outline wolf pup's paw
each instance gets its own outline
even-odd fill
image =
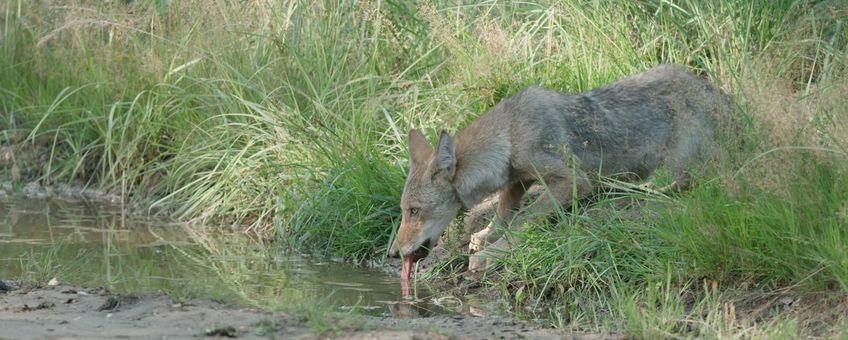
[[[478,232],[471,235],[468,247],[471,252],[477,252],[485,248],[489,242],[489,238],[495,230],[491,222],[487,227],[483,229]]]
[[[481,272],[486,270],[490,265],[490,259],[482,253],[475,253],[469,257],[469,261],[468,270],[471,272]]]

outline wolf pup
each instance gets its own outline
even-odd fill
[[[522,225],[513,219],[522,197],[533,182],[541,181],[548,189],[529,206],[535,213],[551,213],[560,204],[591,194],[601,175],[627,181],[643,180],[662,164],[673,173],[674,183],[663,189],[667,191],[684,190],[690,185],[690,177],[686,170],[706,160],[715,144],[715,119],[728,109],[720,91],[707,82],[674,65],[661,65],[583,94],[567,94],[531,87],[503,100],[454,136],[441,130],[437,147],[433,149],[422,133],[414,129],[408,135],[410,166],[401,200],[402,220],[389,256],[418,260],[426,256],[437,243],[446,226],[456,217],[461,208],[470,208],[497,191],[499,196],[494,226]],[[491,263],[492,256],[510,247],[506,237],[498,239],[492,224],[474,235],[469,248],[479,251],[469,258],[470,271],[485,270]]]

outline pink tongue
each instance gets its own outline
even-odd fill
[[[409,280],[411,276],[412,269],[413,263],[413,258],[410,256],[406,257],[402,267],[401,280],[401,284],[402,296],[405,298],[410,296],[409,285]]]
[[[410,279],[412,270],[413,262],[413,258],[410,256],[405,258],[405,260],[403,264],[402,273],[402,279],[407,281]]]

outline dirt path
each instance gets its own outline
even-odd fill
[[[317,335],[298,318],[282,313],[272,313],[246,308],[240,308],[198,299],[178,304],[165,295],[114,295],[102,289],[87,289],[64,285],[31,289],[13,288],[7,292],[0,288],[0,339],[78,339],[135,338],[179,339],[190,338],[225,338],[234,337],[250,339],[258,338],[315,339],[508,339],[519,338],[542,339],[578,338],[600,338],[595,336],[564,335],[554,330],[503,317],[466,317],[392,318],[365,317],[358,319],[346,330]]]

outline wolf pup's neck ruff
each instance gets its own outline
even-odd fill
[[[457,167],[453,184],[459,198],[465,208],[470,208],[478,204],[486,197],[498,191],[509,181],[510,161],[509,156],[512,149],[512,143],[509,131],[496,130],[496,125],[490,124],[488,117],[483,116],[455,135]]]

